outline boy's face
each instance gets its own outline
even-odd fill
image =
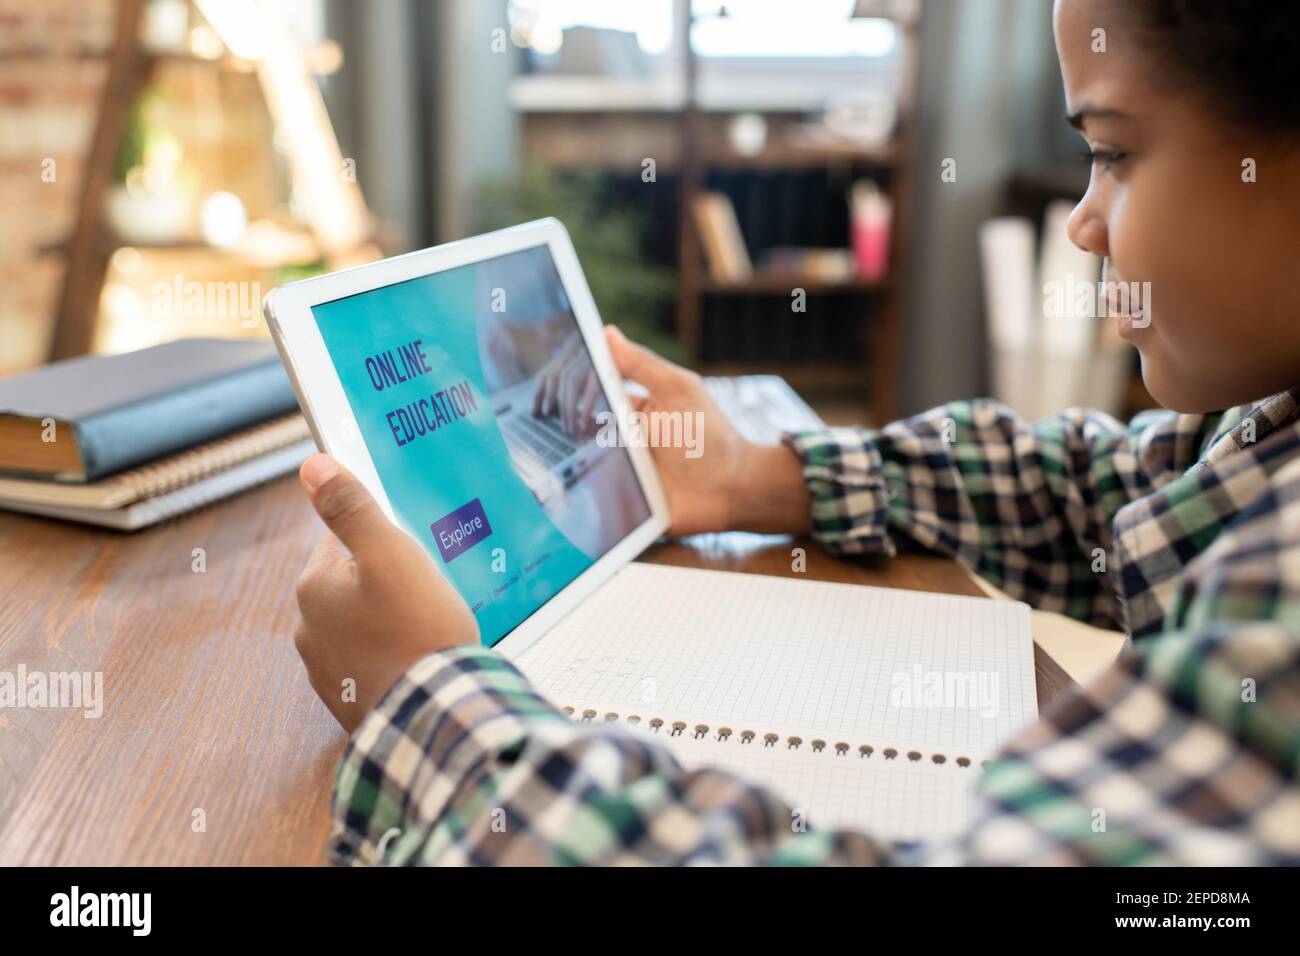
[[[1187,413],[1216,410],[1257,399],[1300,383],[1300,307],[1295,286],[1300,269],[1300,144],[1227,124],[1201,92],[1172,80],[1169,70],[1141,40],[1122,4],[1107,0],[1055,0],[1054,25],[1068,110],[1096,155],[1088,191],[1071,215],[1070,236],[1077,245],[1106,258],[1106,281],[1150,282],[1150,309],[1135,322],[1120,317],[1119,332],[1139,348],[1147,388],[1161,405]],[[1257,182],[1243,182],[1246,161],[1253,159]],[[1096,51],[1101,34],[1104,29],[1104,52]]]

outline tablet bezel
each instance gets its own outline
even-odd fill
[[[603,334],[603,324],[567,231],[557,219],[549,218],[288,284],[271,291],[264,303],[264,316],[318,446],[350,469],[371,492],[387,516],[415,538],[392,509],[311,309],[336,300],[542,245],[548,247],[605,394],[613,409],[631,407]],[[554,626],[577,605],[667,531],[669,523],[668,503],[649,449],[633,441],[626,448],[650,511],[649,517],[492,647],[509,657],[515,657]],[[616,415],[621,445],[624,438],[623,421]]]

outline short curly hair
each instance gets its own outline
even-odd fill
[[[1172,78],[1196,88],[1225,119],[1249,128],[1287,135],[1300,135],[1300,4],[1294,0],[1119,0],[1118,6],[1138,30],[1140,39],[1148,43]]]

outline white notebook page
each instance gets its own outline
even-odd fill
[[[980,763],[1037,713],[1028,608],[1011,602],[634,563],[626,567],[516,661],[547,699],[601,724],[614,714],[618,725],[649,733],[672,749],[686,767],[722,767],[775,790],[817,827],[854,826],[896,840],[951,834],[963,825]],[[779,735],[775,746],[765,744],[767,734]]]

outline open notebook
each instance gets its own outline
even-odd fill
[[[547,698],[579,720],[615,722],[663,742],[686,767],[720,767],[775,790],[812,828],[852,827],[891,840],[916,840],[954,834],[965,827],[981,762],[1037,713],[1028,607],[1012,602],[632,563],[518,658],[517,664]]]

